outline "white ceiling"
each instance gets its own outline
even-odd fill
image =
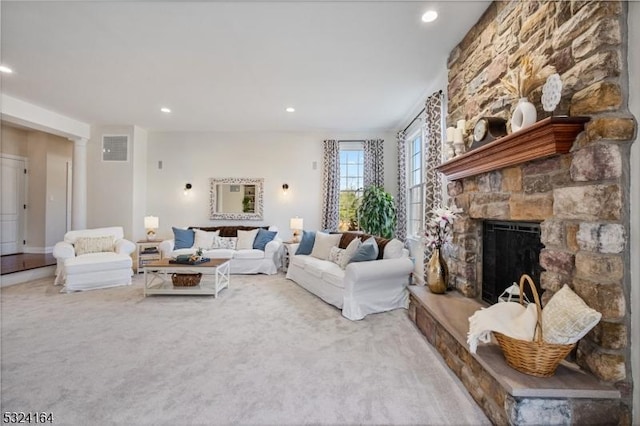
[[[2,76],[1,92],[91,124],[135,124],[150,130],[167,131],[332,131],[395,130],[405,126],[427,95],[436,90],[435,80],[444,76],[448,54],[489,6],[487,1],[451,1],[429,2],[404,1],[228,2],[41,2],[1,1],[1,62],[15,69],[13,74]],[[433,25],[421,22],[421,15],[428,9],[436,9],[441,16]],[[159,112],[161,105],[173,109],[171,115]],[[284,112],[287,105],[297,108],[295,113]]]

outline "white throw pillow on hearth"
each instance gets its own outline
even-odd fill
[[[576,294],[565,284],[557,293],[553,295],[542,310],[542,331],[544,341],[549,343],[560,344],[571,344],[576,342],[583,337],[594,327],[595,327],[602,317],[601,313],[590,307]]]

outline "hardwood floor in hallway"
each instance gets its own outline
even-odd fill
[[[0,275],[4,275],[27,270],[49,266],[56,264],[56,260],[51,253],[43,254],[21,253],[23,254],[17,254],[0,256]]]

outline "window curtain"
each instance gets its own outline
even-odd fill
[[[406,151],[406,135],[404,131],[399,131],[397,135],[397,177],[398,191],[396,199],[397,218],[396,233],[396,238],[402,241],[406,241],[407,225],[407,207],[406,203],[407,187],[407,166],[406,162],[407,158]]]
[[[443,95],[442,90],[431,95],[427,100],[425,106],[425,119],[423,127],[423,139],[424,143],[425,163],[424,173],[425,181],[424,207],[425,211],[425,224],[429,220],[431,209],[442,204],[442,188],[441,179],[436,167],[440,165],[442,157],[441,153],[442,139],[442,121]],[[427,247],[427,255],[426,259],[430,258],[431,249]]]
[[[364,151],[364,159],[363,184],[365,189],[373,185],[383,187],[384,185],[384,171],[383,148],[384,139],[375,139],[373,140],[365,140],[363,145]]]
[[[336,140],[324,140],[323,145],[324,156],[323,177],[323,203],[324,209],[322,213],[321,226],[322,230],[337,231],[339,224],[339,205],[340,185],[339,150],[339,142]]]

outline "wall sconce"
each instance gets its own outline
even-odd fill
[[[282,186],[283,193],[286,194],[288,192],[289,186],[287,183],[284,183]]]
[[[146,229],[147,239],[149,241],[154,240],[156,236],[156,231],[159,227],[159,218],[154,216],[148,216],[144,217],[144,225]]]
[[[192,184],[190,183],[186,183],[184,189],[184,194],[187,195],[192,188]]]
[[[290,219],[290,227],[293,231],[293,242],[296,243],[300,241],[299,234],[300,236],[300,232],[303,228],[303,219],[298,217],[295,217]]]

